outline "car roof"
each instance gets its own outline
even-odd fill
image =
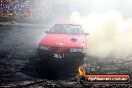
[[[59,22],[56,24],[68,25],[80,25],[80,23],[75,21],[67,20],[69,21],[65,21]]]
[[[68,24],[60,23],[58,24],[58,23],[54,25],[79,25],[80,27],[80,24]]]

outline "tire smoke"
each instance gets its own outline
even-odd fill
[[[73,12],[71,16],[71,20],[75,20],[79,22],[82,26],[85,32],[87,32],[91,34],[88,36],[87,37],[87,54],[91,56],[99,58],[116,57],[126,57],[131,56],[132,50],[132,19],[124,16],[123,15],[122,13],[114,10],[112,10],[104,14],[90,14],[86,17],[81,17],[79,13],[75,11],[76,12]]]

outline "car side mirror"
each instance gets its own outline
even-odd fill
[[[48,34],[49,32],[50,31],[46,31],[44,32]]]
[[[88,36],[89,34],[90,33],[85,33],[85,36]]]

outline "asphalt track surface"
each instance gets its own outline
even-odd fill
[[[51,88],[58,87],[58,88],[65,87],[77,88],[80,87],[89,87],[87,86],[83,86],[76,83],[76,81],[74,82],[72,82],[68,80],[59,80],[60,77],[61,79],[60,75],[56,77],[50,72],[52,74],[48,74],[52,77],[48,78],[47,78],[43,76],[43,72],[41,71],[43,67],[43,63],[41,58],[38,58],[37,54],[36,56],[36,51],[40,40],[45,36],[45,33],[44,33],[48,27],[42,26],[41,27],[37,26],[32,27],[12,26],[2,26],[4,27],[0,27],[0,87],[9,86],[20,86],[26,87],[28,83],[29,84],[34,85],[34,87],[38,87],[37,86],[44,88],[53,87]],[[109,57],[107,58],[102,62],[93,57],[87,56],[87,58],[85,62],[87,64],[85,67],[85,68],[89,74],[128,74],[132,75],[132,57],[131,55],[126,58],[122,57],[123,58],[114,57]],[[100,87],[100,85],[95,85],[94,88]],[[124,87],[128,88],[128,85]],[[35,83],[36,84],[31,84],[31,83]],[[58,68],[54,69],[57,70],[57,69]]]

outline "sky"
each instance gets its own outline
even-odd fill
[[[70,0],[71,6],[74,10],[78,10],[80,12],[87,13],[85,14],[92,13],[104,13],[110,10],[117,10],[121,12],[126,16],[132,16],[132,11],[131,13],[132,9],[131,7],[132,3],[132,0]]]
[[[70,17],[70,15],[71,15],[73,11],[75,11],[79,12],[81,16],[86,16],[93,13],[94,14],[100,14],[104,13],[102,14],[109,12],[111,10],[115,10],[120,12],[124,15],[122,16],[131,17],[132,15],[132,10],[131,6],[132,0],[38,0],[34,1],[34,6],[33,8],[31,7],[33,15],[35,12],[35,18],[36,16],[35,21],[38,17],[39,20],[37,21],[40,21],[40,19],[47,20],[47,19],[49,20],[56,19],[54,20],[59,19],[61,19]],[[40,15],[36,17],[37,14],[38,14]]]

